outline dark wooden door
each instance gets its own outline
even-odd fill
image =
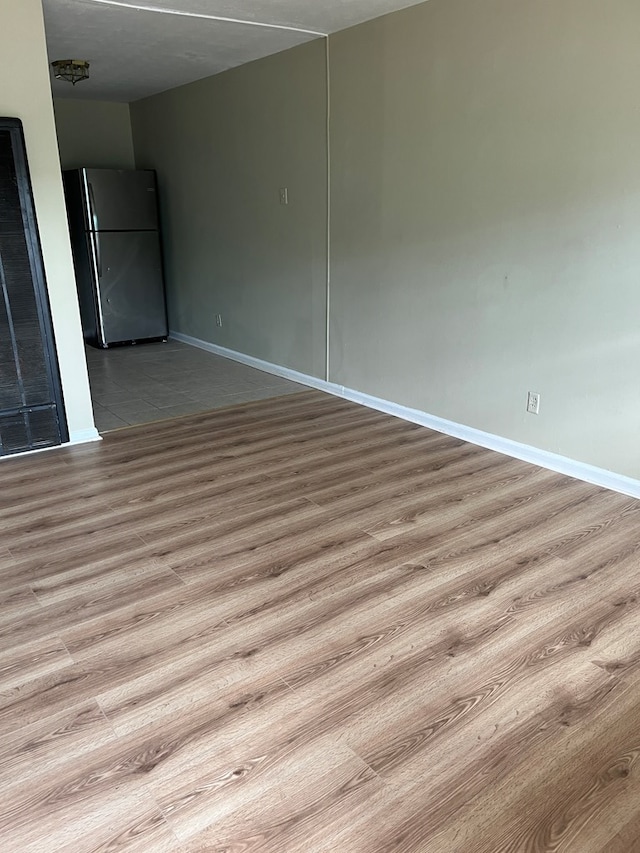
[[[56,352],[27,162],[21,122],[17,119],[0,118],[0,456],[60,444],[68,439]]]

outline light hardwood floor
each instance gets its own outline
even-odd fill
[[[0,849],[5,853],[204,853],[417,853],[527,851],[606,853],[640,850],[640,502],[581,483],[315,392],[304,393],[112,433],[100,443],[0,463],[2,537],[0,541]]]

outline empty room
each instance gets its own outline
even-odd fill
[[[639,5],[628,0],[271,0],[17,0],[0,7],[0,44],[5,70],[0,109],[0,850],[11,853],[220,853],[627,853],[640,850],[640,407],[636,366],[640,344]]]

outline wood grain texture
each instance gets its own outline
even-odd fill
[[[0,513],[0,848],[9,853],[259,853],[517,853],[623,853],[640,849],[640,503],[316,392],[306,392],[108,434],[102,443],[1,461]]]

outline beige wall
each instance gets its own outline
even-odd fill
[[[332,256],[331,377],[336,382],[455,421],[640,479],[638,364],[640,353],[640,113],[638,107],[640,3],[624,0],[432,0],[424,4],[338,34],[330,40],[332,87]],[[524,407],[528,389],[541,393],[540,415],[527,415]]]
[[[318,376],[324,375],[326,248],[326,91],[323,41],[317,41],[131,105],[137,167],[157,168],[164,232],[170,323],[172,329]],[[279,204],[279,187],[288,187],[290,205]],[[214,325],[217,313],[223,315],[222,329]]]
[[[130,169],[135,167],[129,105],[122,103],[56,98],[54,104],[57,134],[62,169],[71,169],[85,167]]]
[[[7,73],[0,88],[0,115],[21,118],[23,123],[30,170],[59,360],[68,422],[72,438],[81,438],[93,430],[93,419],[68,233],[56,139],[41,5],[39,0],[21,0],[0,5],[0,52],[5,69],[21,69]]]
[[[634,0],[434,0],[331,36],[331,381],[457,422],[640,479],[638,364],[640,296],[640,112],[638,105],[640,5]],[[139,165],[159,168],[166,224],[172,325],[181,331],[321,377],[324,331],[324,45],[318,42],[133,105],[133,125]],[[525,414],[527,390],[541,393],[540,415]],[[293,205],[278,207],[277,187],[289,184]],[[226,319],[222,331],[212,324],[217,311]]]

